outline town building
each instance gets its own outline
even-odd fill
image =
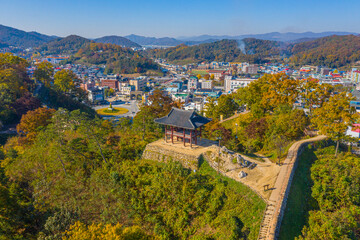
[[[251,64],[249,65],[244,65],[242,68],[242,72],[248,74],[257,74],[259,69],[258,66],[259,65]]]
[[[204,89],[212,89],[213,87],[213,80],[202,80],[201,83],[201,88]]]
[[[187,89],[190,90],[194,90],[198,88],[199,86],[199,82],[197,78],[197,77],[192,76],[192,77],[189,78],[188,83]]]
[[[117,91],[118,89],[119,91],[119,82],[118,80],[108,79],[101,79],[100,82],[100,86],[103,87],[108,87],[113,89]]]
[[[360,81],[360,71],[356,69],[352,69],[352,71],[350,73],[350,80],[354,83],[359,83]]]
[[[88,97],[89,101],[93,102],[98,101],[104,101],[104,89],[102,88],[93,88],[89,90],[88,91]]]
[[[225,77],[226,71],[224,70],[207,70],[207,72],[210,76],[214,75],[214,79],[216,80],[220,80],[224,75]]]
[[[330,68],[321,68],[320,74],[324,76],[327,75],[329,75],[331,70]]]
[[[240,88],[245,87],[253,81],[257,79],[246,78],[234,79],[230,78],[226,78],[224,82],[225,88],[225,93],[230,93],[235,91]]]
[[[135,79],[130,79],[129,82],[129,84],[135,87],[135,91],[141,91],[146,87],[147,83],[147,79],[144,77],[140,77]]]
[[[135,86],[128,84],[125,84],[121,85],[121,86],[119,90],[119,93],[123,95],[128,95],[128,97],[131,93],[131,92],[135,90]]]

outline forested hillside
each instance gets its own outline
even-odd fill
[[[40,45],[39,51],[49,55],[54,54],[73,54],[77,52],[80,48],[84,47],[93,41],[76,35],[70,35],[70,36],[63,38],[58,38],[52,41],[41,46]]]
[[[142,46],[126,38],[118,36],[103,36],[105,37],[98,38],[94,40],[95,42],[100,43],[106,43],[115,44],[124,47],[140,47]]]
[[[9,46],[7,43],[3,42],[0,41],[0,48],[10,47]]]
[[[279,57],[282,48],[280,43],[266,40],[252,39],[249,38],[239,42],[235,40],[223,40],[212,43],[208,43],[192,46],[181,45],[172,48],[149,50],[149,55],[154,57],[167,59],[171,62],[179,62],[183,61],[198,62],[207,61],[205,62],[218,61],[248,61],[254,63],[259,63],[274,57]]]
[[[26,48],[39,46],[54,39],[54,37],[45,35],[35,32],[27,32],[13,28],[5,26],[0,24],[0,42],[4,42],[7,44],[17,47]]]
[[[9,124],[20,120],[21,116],[29,110],[35,109],[41,106],[41,102],[37,99],[33,97],[30,93],[34,87],[33,83],[30,80],[26,73],[26,68],[29,64],[23,59],[15,56],[9,53],[4,54],[0,54],[0,128],[5,124]]]
[[[148,54],[154,57],[167,59],[169,62],[178,63],[194,62],[196,63],[204,61],[208,62],[215,61],[246,61],[252,63],[260,63],[275,59],[281,62],[287,58],[290,58],[288,62],[292,65],[299,66],[308,64],[315,65],[333,67],[339,67],[348,66],[360,60],[360,36],[349,35],[339,36],[334,36],[336,35],[313,40],[309,40],[297,43],[287,43],[265,40],[261,40],[253,38],[248,38],[241,41],[231,40],[225,40],[193,46],[180,45],[172,48],[162,49],[148,50]]]
[[[342,153],[338,157],[334,157],[335,147],[331,145],[330,141],[315,144],[306,148],[299,164],[291,189],[287,207],[281,228],[280,237],[281,240],[293,239],[297,236],[299,240],[312,239],[360,239],[360,211],[359,186],[360,178],[359,174],[360,168],[360,157],[349,153]]]
[[[150,59],[142,56],[138,53],[128,48],[122,48],[121,46],[110,44],[92,43],[82,48],[66,62],[74,62],[78,63],[87,64],[106,65],[105,73],[145,73],[150,70],[151,71],[159,71],[159,66]]]
[[[330,67],[340,67],[348,65],[360,60],[360,36],[348,35],[346,36],[332,36],[304,42],[293,45],[291,49],[292,56],[289,62],[297,66],[307,64],[318,65],[322,65]]]
[[[162,137],[162,128],[154,123],[154,119],[165,115],[173,107],[178,105],[160,91],[156,91],[148,98],[153,104],[143,107],[133,120],[125,118],[114,124],[110,121],[100,119],[84,112],[84,109],[69,111],[74,105],[64,105],[56,110],[52,108],[51,94],[44,98],[49,100],[48,107],[37,106],[21,115],[21,119],[17,126],[18,135],[9,139],[5,145],[0,147],[0,239],[86,239],[90,236],[97,239],[256,239],[258,233],[265,204],[254,192],[237,182],[218,175],[205,161],[197,173],[183,168],[180,163],[170,162],[166,164],[140,160],[140,156],[146,144]],[[76,79],[71,71],[62,70],[54,74],[48,62],[39,65],[34,76],[47,89],[53,90],[54,99],[73,96],[80,99],[81,93],[76,90]],[[30,88],[33,81],[22,75],[26,61],[8,54],[0,54],[1,84],[12,84],[10,89],[16,90],[14,94],[25,92],[26,82]]]

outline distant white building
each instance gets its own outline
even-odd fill
[[[203,110],[204,106],[204,99],[202,98],[194,98],[193,101],[183,106],[185,107],[182,107],[186,110],[194,110],[198,112],[201,112]]]
[[[349,78],[352,82],[357,83],[359,83],[360,81],[360,71],[356,69],[352,69],[352,70],[349,75],[350,75]]]
[[[103,101],[104,99],[104,89],[102,88],[92,88],[94,89],[89,89],[88,92],[88,98],[91,102],[98,101]]]
[[[224,81],[225,87],[225,93],[230,93],[235,91],[240,88],[245,87],[256,79],[247,78],[235,79],[228,78]]]
[[[204,89],[212,89],[213,87],[213,80],[205,80],[201,82],[201,88]]]
[[[188,90],[196,90],[198,88],[199,82],[197,78],[195,77],[190,77],[190,79],[188,81],[188,87],[187,85]]]
[[[129,95],[132,93],[130,92],[135,90],[135,86],[127,84],[120,86],[119,91],[120,94],[125,95]]]
[[[351,137],[358,138],[359,140],[360,136],[360,124],[353,124],[353,126],[348,128],[347,132],[346,130],[346,135],[350,136]]]

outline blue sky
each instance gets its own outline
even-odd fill
[[[338,31],[360,32],[360,0],[222,0],[125,0],[30,0],[0,0],[0,24],[17,28],[27,31],[35,31],[51,35],[64,36],[75,34],[90,38],[108,35],[118,35],[122,36],[130,34],[159,37],[166,36],[174,37],[183,36],[192,36],[205,34],[216,35],[235,35],[273,32]]]

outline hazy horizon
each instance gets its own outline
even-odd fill
[[[112,35],[123,36],[132,34],[151,37],[171,37],[176,38],[206,35],[226,35],[233,36],[249,34],[262,34],[274,32],[285,33],[289,32],[300,33],[311,31],[316,33],[327,32],[349,32],[360,33],[360,27],[358,17],[359,1],[349,0],[345,4],[335,0],[321,0],[315,1],[307,0],[290,3],[284,0],[272,1],[259,0],[247,1],[243,0],[205,1],[195,0],[173,1],[169,2],[161,0],[149,1],[142,0],[132,1],[119,1],[109,0],[99,1],[91,0],[65,1],[25,0],[4,1],[0,10],[0,24],[26,31],[35,31],[43,34],[63,37],[74,34],[89,38],[95,38]]]

